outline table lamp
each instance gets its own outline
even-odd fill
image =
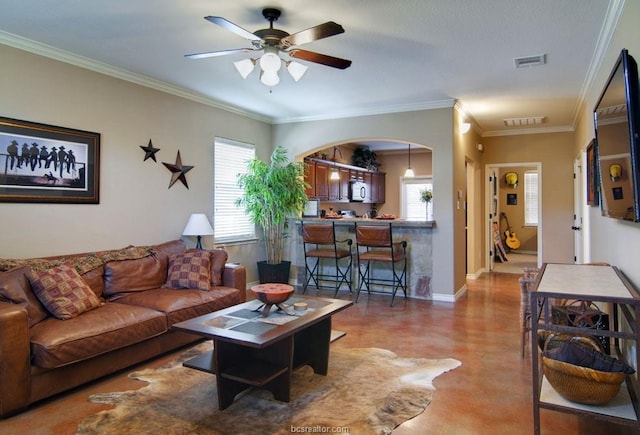
[[[214,233],[213,229],[208,219],[205,214],[201,213],[193,213],[190,217],[183,231],[182,235],[187,236],[197,236],[197,240],[196,249],[202,249],[201,236],[206,235],[213,235]]]

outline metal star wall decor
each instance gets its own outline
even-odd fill
[[[195,166],[187,166],[183,165],[181,159],[180,152],[178,150],[175,164],[168,163],[162,162],[164,166],[172,172],[171,180],[168,188],[171,188],[176,181],[180,180],[188,190],[188,184],[186,179],[185,174]]]
[[[141,146],[139,147],[145,151],[145,156],[143,161],[145,161],[149,158],[151,158],[157,163],[156,157],[155,154],[161,149],[153,147],[151,139],[150,139],[148,144],[145,148],[145,146]]]

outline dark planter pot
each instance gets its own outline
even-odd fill
[[[291,261],[284,261],[278,264],[270,264],[264,261],[257,262],[260,283],[281,283],[288,284],[289,280]]]

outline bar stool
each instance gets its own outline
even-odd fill
[[[356,222],[355,227],[357,250],[357,266],[359,274],[359,281],[356,296],[356,304],[364,283],[368,293],[371,293],[370,284],[392,287],[392,297],[390,306],[392,306],[398,289],[402,289],[406,299],[407,295],[407,264],[406,253],[407,241],[393,242],[392,225],[358,225]],[[380,262],[391,265],[391,278],[373,277],[372,262]],[[395,267],[398,262],[403,263],[401,268]],[[362,264],[365,264],[364,270]]]
[[[343,284],[347,285],[351,294],[352,288],[351,272],[352,268],[352,239],[336,240],[335,235],[335,223],[326,224],[314,223],[313,224],[301,222],[305,263],[305,281],[302,293],[306,293],[308,285],[312,280],[317,290],[321,287],[328,287],[320,285],[321,280],[334,283],[334,287],[329,287],[335,289],[334,298]],[[335,274],[324,273],[321,262],[324,258],[334,261],[335,269]],[[309,260],[315,257],[315,262]]]

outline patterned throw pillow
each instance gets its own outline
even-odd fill
[[[164,287],[173,288],[186,288],[206,290],[210,290],[210,252],[205,250],[191,250],[181,254],[173,254],[169,256],[168,276]]]
[[[74,268],[69,264],[63,264],[44,271],[37,271],[31,270],[26,273],[31,285],[32,289],[36,296],[52,315],[61,320],[71,319],[82,313],[98,307],[101,303],[99,299]]]

